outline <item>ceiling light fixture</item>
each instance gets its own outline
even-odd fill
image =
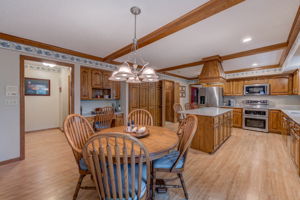
[[[53,67],[57,66],[55,64],[47,63],[44,62],[43,65],[49,67],[53,68]]]
[[[247,43],[251,41],[253,39],[250,37],[245,37],[242,41],[243,43]]]
[[[259,65],[257,63],[253,63],[252,66],[255,67]]]
[[[136,36],[136,21],[137,15],[141,14],[141,9],[137,7],[133,7],[129,10],[134,16],[134,36],[133,40],[132,51],[128,56],[126,60],[119,66],[118,70],[114,71],[109,79],[109,80],[118,81],[125,81],[129,83],[133,83],[150,82],[157,82],[159,77],[158,76],[153,68],[148,66],[150,62],[145,62],[143,58],[138,54],[137,50],[138,46],[138,42]],[[140,63],[142,67],[140,69],[138,63]]]

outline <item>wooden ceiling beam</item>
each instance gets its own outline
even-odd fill
[[[300,7],[299,5],[297,13],[294,20],[293,24],[288,37],[287,43],[287,47],[283,53],[280,59],[280,61],[279,63],[281,68],[284,63],[295,41],[300,31]]]
[[[0,32],[0,39],[7,40],[9,41],[18,43],[31,46],[49,50],[67,54],[84,58],[94,60],[103,62],[103,58],[96,56],[91,55],[68,49],[44,43],[28,39],[15,36],[7,34]]]
[[[284,43],[280,43],[272,45],[259,48],[249,50],[236,53],[227,55],[221,57],[223,61],[226,60],[248,56],[254,55],[257,54],[264,53],[281,49],[285,48],[288,45],[285,41]]]
[[[169,23],[163,26],[138,40],[139,48],[141,48],[163,38],[183,29],[189,26],[199,22],[218,13],[223,11],[246,0],[211,0],[206,3],[196,8],[180,17]],[[112,53],[104,58],[104,61],[110,61],[125,55],[131,52],[132,48],[132,44],[128,44],[128,45]]]
[[[254,55],[257,54],[264,53],[281,49],[286,48],[288,44],[287,42],[283,42],[285,43],[280,43],[272,45],[254,49],[249,50],[236,53],[223,56],[221,56],[221,59],[222,61],[232,59],[248,56]],[[162,72],[175,70],[185,68],[191,67],[204,64],[205,60],[204,57],[202,60],[190,63],[174,66],[161,69],[157,70],[158,72]]]

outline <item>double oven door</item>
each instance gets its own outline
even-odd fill
[[[268,132],[268,111],[266,110],[260,110],[244,109],[243,122],[243,128],[245,129],[257,131]]]

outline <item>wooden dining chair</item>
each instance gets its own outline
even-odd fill
[[[151,113],[146,110],[142,109],[136,109],[132,111],[131,111],[128,116],[128,122],[134,121],[135,125],[146,126],[153,126],[153,118],[151,114]]]
[[[114,113],[114,108],[111,106],[107,106],[105,107],[101,107],[95,108],[95,112],[98,114],[107,113]]]
[[[104,129],[111,128],[112,121],[114,116],[114,113],[109,111],[104,112],[99,114],[96,114],[94,122],[94,130],[97,131],[95,132],[100,131]]]
[[[184,169],[185,163],[187,159],[188,150],[191,144],[193,138],[197,129],[197,125],[198,121],[196,115],[189,115],[184,119],[182,121],[182,125],[180,126],[178,131],[182,134],[178,144],[177,151],[174,151],[167,155],[163,157],[153,161],[153,167],[152,171],[153,179],[153,190],[152,194],[154,200],[155,196],[155,191],[156,187],[166,187],[183,188],[184,194],[186,199],[188,199],[188,194],[184,180],[183,175],[182,176]],[[156,181],[157,177],[156,176],[157,172],[166,172],[176,174],[180,180],[181,185],[156,185]],[[169,182],[166,179],[165,182]],[[170,179],[173,180],[175,179]]]
[[[191,110],[192,108],[192,107],[191,103],[186,103],[185,106],[185,110]]]
[[[91,137],[94,133],[93,129],[90,123],[85,118],[78,114],[72,114],[68,116],[67,117],[64,122],[64,133],[70,146],[71,146],[79,171],[79,177],[78,181],[73,197],[74,200],[77,198],[80,189],[95,189],[95,187],[85,187],[81,186],[84,177],[87,175],[91,174],[87,166],[84,161],[82,153],[82,149],[87,140]]]
[[[184,114],[178,112],[183,111],[183,109],[181,105],[182,104],[176,103],[173,105],[173,109],[176,114],[177,119],[179,123],[185,118]]]
[[[117,133],[104,133],[102,134],[98,134],[90,138],[83,148],[83,152],[84,158],[89,168],[92,173],[98,194],[99,199],[116,199],[120,200],[127,199],[149,199],[150,193],[150,160],[149,153],[145,146],[137,139],[127,134]]]

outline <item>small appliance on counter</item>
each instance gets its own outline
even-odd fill
[[[235,100],[233,99],[229,99],[227,103],[227,106],[231,106],[234,107],[235,105]]]

